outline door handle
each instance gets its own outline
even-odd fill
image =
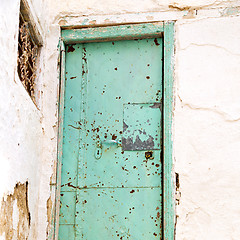
[[[109,145],[113,145],[114,147],[114,145],[118,147],[121,147],[122,145],[122,143],[120,139],[118,140],[102,140],[104,141],[99,140],[97,141],[96,146],[95,157],[96,159],[100,159],[102,156],[102,148],[104,144]]]
[[[121,147],[122,146],[121,142],[122,143],[120,139],[118,140],[105,140],[101,142],[101,146],[102,144],[111,145],[117,145],[117,147]]]

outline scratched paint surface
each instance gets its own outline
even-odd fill
[[[64,123],[63,158],[59,239],[85,239],[89,240],[98,239],[161,239],[162,184],[161,157],[161,111],[162,89],[162,38],[137,40],[79,44],[68,46],[66,50],[66,83]],[[151,152],[151,158],[146,158],[146,152]],[[121,145],[116,142],[122,141]]]
[[[122,149],[125,151],[134,150],[160,150],[161,138],[161,103],[152,103],[148,104],[128,104],[124,105],[123,124]]]

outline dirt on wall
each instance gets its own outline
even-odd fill
[[[51,228],[52,213],[52,201],[50,196],[47,201],[47,223],[48,221],[47,230],[47,236],[49,235]]]
[[[3,198],[1,203],[0,218],[0,235],[5,235],[5,239],[8,240],[16,239],[21,240],[27,240],[28,238],[31,221],[31,217],[28,206],[28,181],[24,183],[17,183],[14,189],[13,193],[8,195]],[[16,221],[16,227],[14,224]],[[13,206],[17,206],[17,208]]]

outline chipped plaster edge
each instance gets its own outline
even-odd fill
[[[182,11],[172,10],[167,11],[145,12],[140,14],[138,13],[127,13],[108,15],[84,15],[72,13],[62,13],[56,16],[53,20],[53,25],[58,25],[62,28],[76,28],[89,27],[118,25],[129,24],[149,23],[153,22],[170,21],[176,21],[181,19],[185,19],[198,20],[208,18],[216,18],[228,16],[228,17],[235,16],[240,16],[240,5],[235,7],[225,7],[213,9],[203,9],[199,8],[180,10]]]

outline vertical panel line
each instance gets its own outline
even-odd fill
[[[59,97],[58,122],[58,137],[57,154],[58,158],[57,165],[57,182],[56,186],[55,205],[55,219],[54,230],[55,228],[54,235],[54,239],[56,240],[58,239],[59,221],[60,201],[61,181],[61,168],[62,164],[63,144],[63,125],[64,109],[64,105],[65,85],[65,60],[66,62],[65,55],[65,45],[63,41],[60,41],[60,72],[59,93]]]
[[[86,113],[87,109],[86,105],[87,93],[87,72],[88,72],[87,68],[86,47],[84,43],[82,43],[82,56],[81,81],[81,105],[79,110],[80,114],[80,117],[81,129],[79,132],[79,150],[78,159],[77,180],[77,185],[79,188],[79,184],[84,184],[83,183],[83,182],[85,178],[86,170],[85,172],[86,167],[85,164],[86,158],[85,154],[84,137],[86,133]],[[76,238],[78,238],[78,236],[82,237],[83,235],[82,227],[81,226],[77,226],[76,231]],[[81,191],[77,190],[76,195],[76,202],[78,202],[80,198],[79,196],[80,192]],[[80,215],[80,211],[77,211],[77,203],[75,207],[75,212],[79,212],[78,216]],[[80,183],[80,181],[79,176],[83,176],[81,179],[82,182]],[[76,216],[75,218],[75,226],[76,226]],[[78,222],[83,222],[81,221],[77,221]]]

